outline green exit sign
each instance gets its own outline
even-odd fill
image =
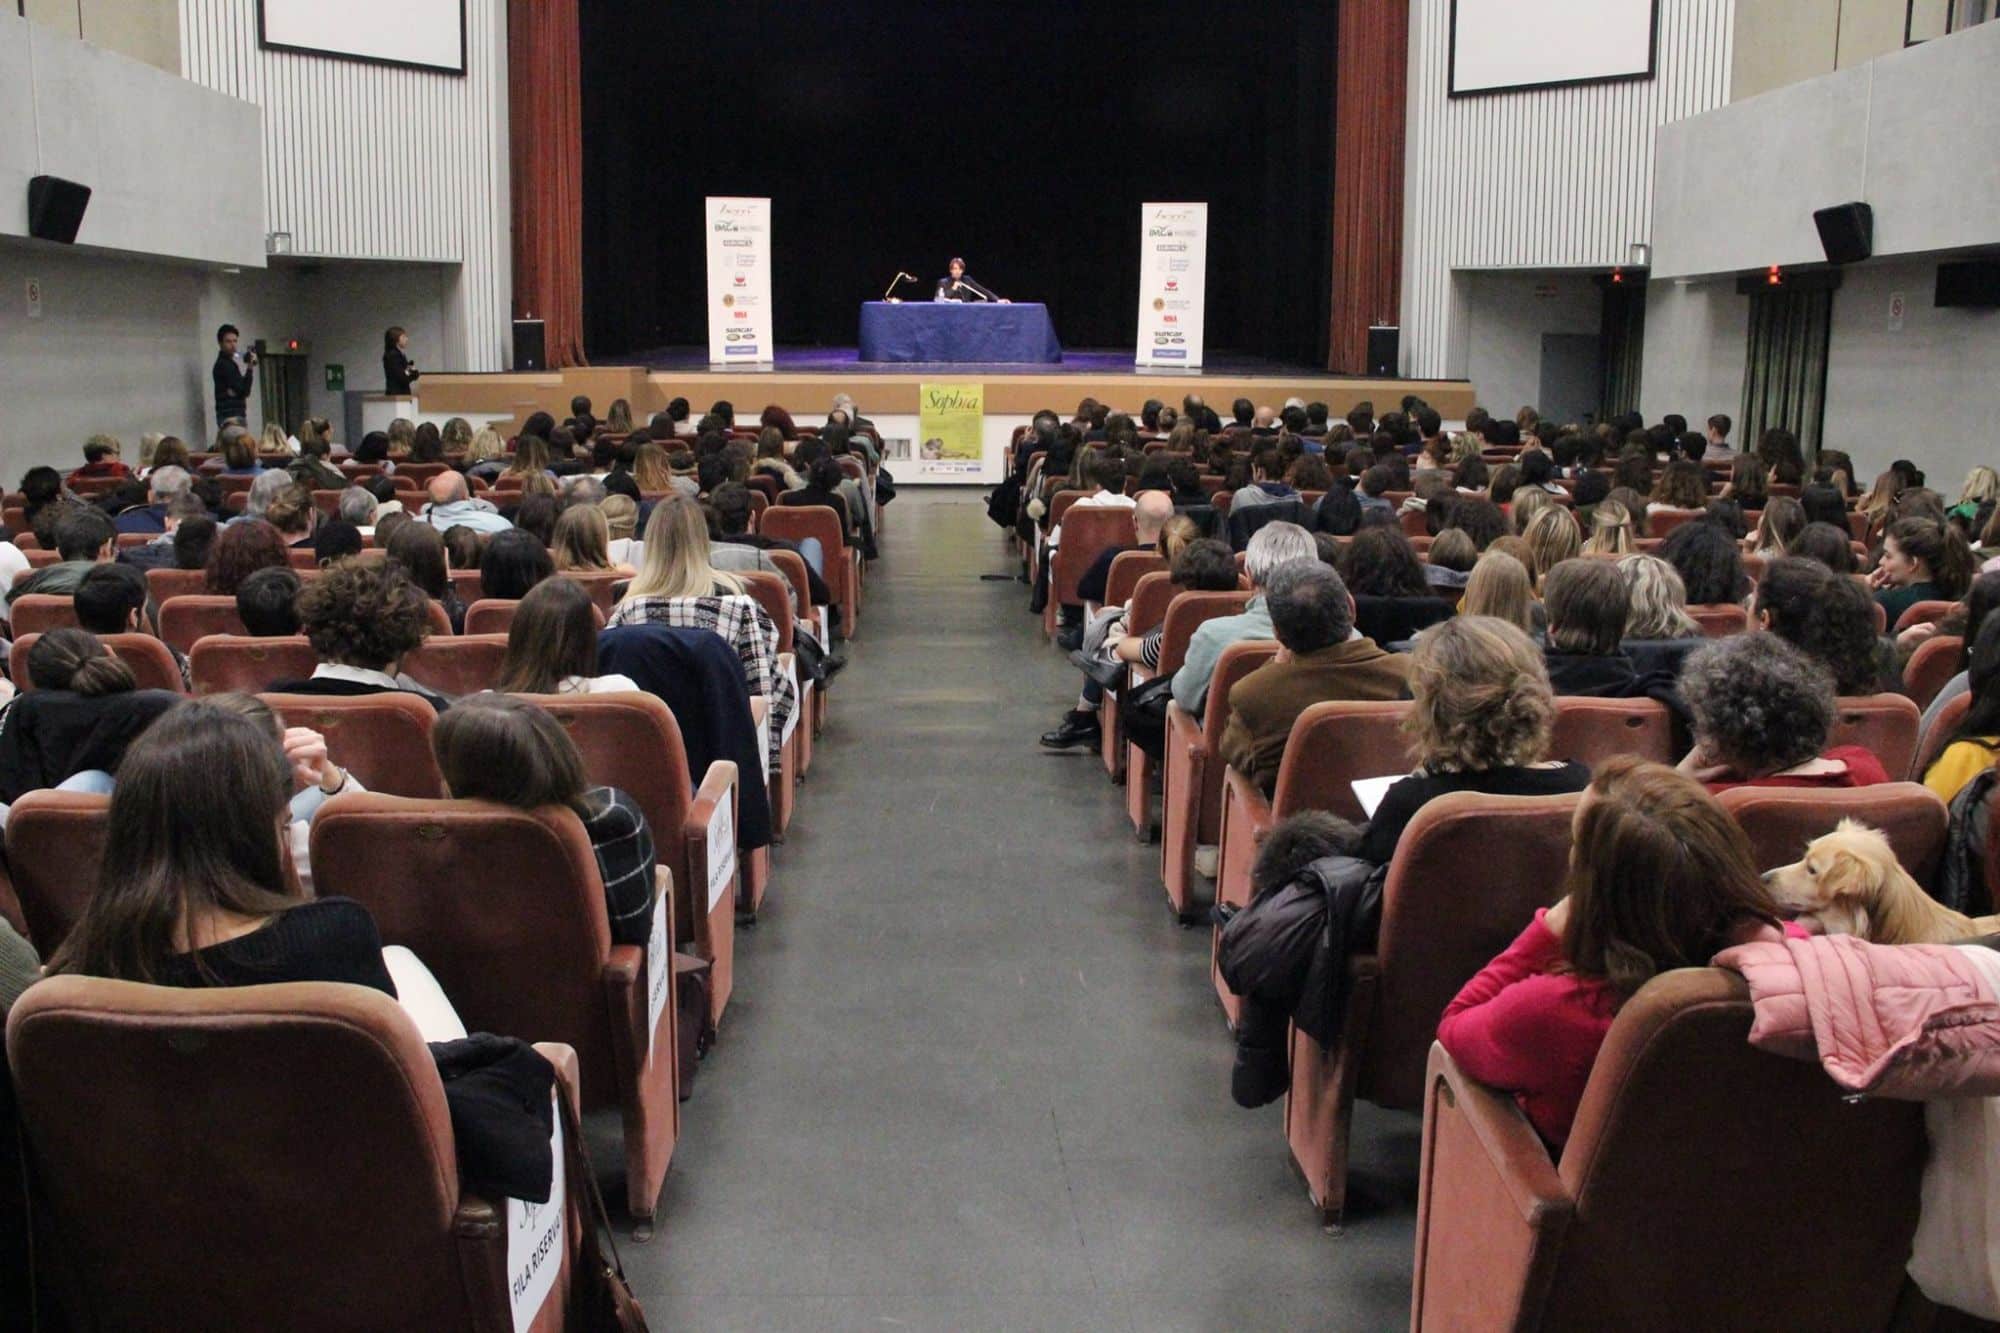
[[[325,374],[325,388],[330,391],[344,390],[345,378],[344,364],[336,363],[327,363],[324,368]]]

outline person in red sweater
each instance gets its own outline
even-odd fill
[[[1513,1094],[1532,1126],[1557,1155],[1566,1143],[1596,1056],[1620,1007],[1658,972],[1707,964],[1718,950],[1755,938],[1778,938],[1779,913],[1758,872],[1745,834],[1698,781],[1665,766],[1619,755],[1603,765],[1577,805],[1565,897],[1539,913],[1510,946],[1462,988],[1442,1017],[1437,1038],[1469,1077]]]
[[[110,478],[122,479],[130,476],[130,468],[120,460],[121,445],[117,439],[107,435],[92,436],[84,447],[85,464],[69,474],[68,482],[73,483],[81,479]]]
[[[1860,787],[1888,782],[1890,777],[1879,758],[1863,746],[1826,746],[1839,710],[1835,682],[1828,667],[1774,633],[1756,632],[1710,642],[1690,654],[1683,665],[1678,688],[1691,716],[1694,747],[1677,767],[1717,792],[1740,786],[1824,788]]]

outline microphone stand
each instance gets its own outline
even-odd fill
[[[916,281],[915,277],[905,272],[899,271],[883,295],[883,301],[893,300],[893,293],[903,281]]]

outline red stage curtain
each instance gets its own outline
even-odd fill
[[[1408,43],[1408,0],[1339,0],[1333,220],[1333,281],[1328,370],[1345,373],[1365,373],[1367,328],[1374,323],[1399,323]]]
[[[548,366],[586,365],[583,346],[581,236],[583,204],[578,0],[508,0],[510,146],[513,242],[513,304],[515,317],[544,319]]]

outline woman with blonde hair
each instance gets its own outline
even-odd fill
[[[623,397],[612,401],[607,410],[606,420],[601,424],[601,430],[606,433],[619,435],[628,434],[633,430],[633,421],[629,401]]]
[[[672,472],[667,452],[661,445],[648,441],[636,451],[632,467],[633,478],[643,494],[665,493],[674,490]]]
[[[1512,554],[1489,549],[1472,567],[1459,608],[1459,615],[1500,619],[1530,634],[1535,633],[1537,605],[1526,566]]]
[[[1591,535],[1580,548],[1583,555],[1611,554],[1621,556],[1633,552],[1635,540],[1632,516],[1629,510],[1621,503],[1606,498],[1594,507],[1591,518]]]
[[[1525,536],[1534,520],[1548,508],[1556,507],[1555,502],[1546,491],[1537,486],[1517,486],[1510,502],[1513,529],[1517,534]]]
[[[749,693],[767,698],[770,707],[769,762],[776,769],[787,724],[798,704],[797,688],[790,674],[778,670],[777,626],[735,575],[716,569],[711,561],[709,527],[701,504],[689,497],[673,493],[657,503],[646,526],[644,554],[639,569],[609,619],[609,627],[646,623],[711,631],[729,643],[741,660]]]
[[[1649,554],[1629,554],[1619,560],[1616,566],[1628,585],[1630,604],[1625,632],[1626,640],[1681,640],[1701,637],[1700,625],[1687,613],[1685,587],[1676,569],[1665,560]]]
[[[258,448],[261,454],[288,454],[294,453],[287,433],[281,423],[269,422],[265,426],[261,436]]]
[[[1974,466],[1968,474],[1957,503],[1948,512],[1948,517],[1959,519],[1968,527],[1975,521],[1982,506],[2000,499],[2000,474],[1988,466]],[[144,457],[142,442],[142,462]]]
[[[1531,572],[1538,587],[1542,578],[1559,562],[1578,556],[1581,548],[1581,536],[1576,521],[1568,511],[1552,505],[1535,516],[1523,534],[1532,560]]]
[[[608,537],[607,554],[614,564],[633,566],[643,545],[635,540],[638,509],[638,503],[626,495],[612,492],[598,507],[606,520]]]
[[[1866,543],[1872,547],[1880,543],[1885,530],[1894,519],[1896,502],[1904,488],[1902,473],[1892,470],[1879,475],[1869,493],[1856,504],[1855,509],[1868,517]]]
[[[1767,500],[1755,533],[1745,542],[1752,554],[1772,559],[1794,554],[1806,524],[1806,513],[1799,501],[1790,497],[1776,496]]]
[[[523,432],[517,437],[515,453],[501,476],[526,478],[538,475],[547,475],[550,460],[549,443],[540,436]]]
[[[595,505],[573,504],[559,514],[555,524],[551,552],[558,573],[616,573],[629,578],[636,572],[632,567],[613,564],[609,555],[609,524],[603,511]]]
[[[391,421],[387,431],[390,458],[400,460],[408,457],[416,439],[416,424],[408,419],[399,417]]]
[[[1492,617],[1462,615],[1422,633],[1410,655],[1409,687],[1414,701],[1403,728],[1411,738],[1415,767],[1411,774],[1391,786],[1372,815],[1356,855],[1377,865],[1389,862],[1407,825],[1427,802],[1453,791],[1471,791],[1494,795],[1546,795],[1581,791],[1591,779],[1587,767],[1547,758],[1557,709],[1541,651],[1517,626]]]
[[[482,478],[490,482],[504,470],[508,462],[505,438],[494,427],[486,426],[474,433],[466,447],[463,462],[463,469],[468,479]]]

